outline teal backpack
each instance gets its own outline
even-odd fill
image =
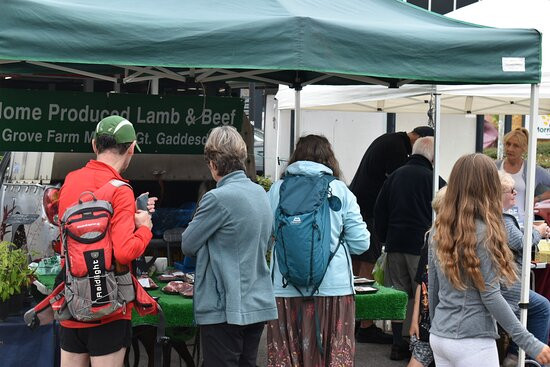
[[[340,199],[332,194],[329,184],[336,178],[332,175],[314,176],[291,175],[287,173],[280,188],[279,195],[279,203],[275,214],[274,231],[274,252],[283,280],[283,288],[289,284],[293,286],[304,296],[301,289],[305,288],[307,293],[311,296],[316,293],[324,277],[331,260],[343,242],[343,230],[340,236],[339,243],[334,252],[330,252],[331,244],[331,225],[330,214],[331,210],[339,211],[342,205]]]

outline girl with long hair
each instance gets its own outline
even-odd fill
[[[495,340],[498,336],[495,319],[527,353],[543,363],[550,362],[550,348],[538,340],[521,325],[501,294],[500,283],[511,285],[517,278],[517,271],[513,256],[507,244],[507,237],[502,218],[502,189],[496,168],[491,159],[484,155],[479,153],[462,156],[456,163],[450,175],[446,192],[430,236],[429,261],[429,304],[431,321],[430,342],[437,367],[452,366],[478,366],[499,367],[499,362]]]

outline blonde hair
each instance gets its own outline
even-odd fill
[[[516,138],[518,141],[519,145],[525,153],[527,151],[528,147],[528,138],[529,134],[527,129],[526,129],[522,127],[521,128],[517,128],[507,133],[504,137],[504,141],[505,145],[511,138]]]
[[[206,160],[214,163],[218,176],[224,176],[232,172],[239,170],[245,170],[245,163],[247,156],[247,149],[246,144],[241,136],[235,128],[231,126],[222,126],[214,128],[209,134],[204,150]]]
[[[445,186],[440,189],[440,191],[439,189],[432,201],[431,205],[435,212],[438,213],[443,201],[444,196],[447,189],[447,186]]]
[[[503,189],[513,189],[515,185],[515,182],[512,176],[508,173],[504,171],[498,171],[499,178],[501,185]]]
[[[463,156],[456,162],[451,172],[446,192],[442,200],[438,214],[435,221],[435,232],[433,238],[435,242],[435,251],[437,258],[444,273],[454,287],[461,290],[466,289],[466,281],[470,280],[477,289],[485,290],[484,278],[480,270],[480,260],[477,254],[478,239],[476,235],[476,219],[483,221],[486,226],[484,242],[493,264],[498,281],[511,284],[517,279],[516,268],[512,254],[507,244],[507,237],[502,218],[502,190],[498,177],[496,167],[490,158],[482,154],[477,153]]]

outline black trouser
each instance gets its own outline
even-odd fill
[[[203,367],[255,367],[260,339],[262,334],[265,322],[246,325],[234,325],[226,323],[200,326],[200,333],[203,358]]]

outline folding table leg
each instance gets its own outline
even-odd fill
[[[173,342],[172,347],[177,351],[179,356],[183,359],[187,367],[195,367],[195,362],[189,351],[185,342],[181,343],[182,342]]]
[[[163,363],[163,367],[170,367],[171,359],[171,349],[172,347],[171,342],[167,341],[169,342],[163,343],[162,347]]]

